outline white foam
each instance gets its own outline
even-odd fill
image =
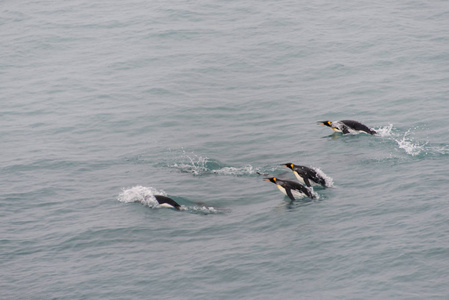
[[[381,127],[377,129],[375,127],[374,131],[375,130],[377,135],[383,137],[391,136],[391,133],[393,128],[393,124],[389,124],[389,126]]]
[[[150,207],[159,207],[159,204],[154,195],[159,195],[168,196],[163,190],[158,190],[154,188],[150,187],[145,187],[138,185],[140,186],[136,186],[129,188],[123,188],[117,199],[117,200],[121,202],[128,203],[137,202]]]
[[[333,187],[334,185],[334,183],[333,178],[325,174],[322,170],[318,168],[314,168],[316,172],[317,172],[319,176],[323,177],[325,181],[325,186],[328,187]]]
[[[208,171],[207,167],[208,157],[205,157],[199,156],[193,153],[187,153],[183,148],[183,152],[181,157],[179,158],[183,161],[179,163],[176,163],[172,166],[178,169],[182,172],[191,173],[195,175],[200,175],[205,173]]]
[[[313,188],[308,188],[314,196],[315,198],[315,200],[319,200],[320,199],[320,195],[316,192],[315,192]]]
[[[135,202],[140,203],[147,206],[151,208],[164,208],[162,207],[172,208],[171,206],[164,204],[160,205],[156,199],[154,195],[160,195],[167,196],[166,192],[162,190],[158,190],[154,188],[141,186],[140,185],[129,188],[123,188],[117,199],[119,201],[125,203],[131,203]],[[221,212],[212,206],[200,205],[189,206],[181,205],[180,210],[185,211],[196,213],[209,214],[215,214]]]
[[[432,154],[439,153],[437,149],[433,149],[427,146],[429,142],[417,142],[411,137],[413,134],[412,129],[408,129],[404,134],[393,132],[393,124],[388,125],[390,126],[383,127],[376,129],[377,135],[382,137],[386,137],[390,140],[396,142],[400,149],[404,150],[406,154],[413,156],[421,155],[422,153],[427,154]]]
[[[248,175],[252,175],[256,173],[256,171],[253,166],[249,165],[242,167],[239,168],[235,167],[224,167],[220,169],[216,170],[213,170],[212,173],[222,175],[230,175],[237,176]]]
[[[186,210],[190,210],[196,212],[207,214],[218,213],[218,212],[214,207],[200,206],[192,206],[190,207],[186,207]]]
[[[410,138],[408,137],[410,133],[410,128],[404,135],[401,139],[395,139],[395,140],[399,146],[399,148],[404,150],[407,154],[414,156],[421,154],[425,149],[426,144],[427,146],[427,141],[425,144],[421,144],[421,145],[415,142]]]
[[[399,148],[403,149],[407,154],[414,156],[419,155],[424,149],[424,145],[415,144],[411,141],[410,141],[406,139],[408,138],[404,137],[400,140],[396,140],[399,146]]]
[[[175,168],[179,169],[181,172],[186,173],[191,173],[194,175],[201,175],[207,172],[207,168],[198,165],[192,164],[186,164],[182,163],[178,164],[176,163],[172,166]]]
[[[228,176],[237,176],[252,175],[256,173],[256,171],[254,167],[250,165],[246,165],[242,167],[223,166],[223,164],[217,160],[211,159],[206,156],[198,155],[194,153],[189,153],[182,149],[182,155],[176,159],[178,161],[168,166],[177,169],[184,173],[190,173],[196,176],[211,174],[223,175]]]

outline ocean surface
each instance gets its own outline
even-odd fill
[[[0,6],[0,299],[449,299],[449,1],[263,1],[171,1],[5,0]],[[280,164],[291,163],[317,168],[326,174],[331,186],[314,188],[319,199],[302,198],[292,202],[259,173],[296,180],[291,172]],[[317,121],[355,119],[379,131],[377,135],[341,135]],[[167,195],[182,205],[181,210],[159,207],[153,195]]]

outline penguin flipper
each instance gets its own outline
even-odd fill
[[[311,187],[311,184],[308,178],[306,177],[302,178],[304,179],[304,183],[305,183],[307,187]]]
[[[295,201],[295,198],[292,193],[291,189],[287,188],[285,189],[288,197],[293,201]]]

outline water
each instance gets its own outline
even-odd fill
[[[446,1],[369,2],[219,1],[204,3],[188,1],[41,1],[3,2],[1,19],[0,98],[0,289],[2,299],[423,299],[447,299],[449,292],[449,236],[448,205],[449,128],[447,120],[449,89],[449,39],[447,34],[449,9]],[[332,188],[314,188],[320,199],[291,202],[271,183],[264,180],[257,172],[294,178],[282,164],[289,162],[320,168],[333,182]],[[361,135],[339,136],[316,121],[356,119],[381,132],[376,136]],[[183,205],[180,211],[158,207],[153,198],[155,194],[167,195]]]

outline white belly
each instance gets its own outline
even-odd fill
[[[302,193],[296,190],[291,190],[292,194],[295,198],[303,198],[305,195]],[[279,185],[276,185],[280,191],[286,195],[287,195],[286,189]]]
[[[299,175],[296,171],[294,172],[293,172],[296,177],[298,181],[304,185],[305,185],[305,183],[302,177],[300,176]]]
[[[280,191],[286,195],[287,195],[285,188],[284,188],[280,185],[276,185]]]
[[[308,186],[305,183],[305,182],[301,176],[299,176],[297,172],[294,172],[294,174],[299,182],[306,186]],[[311,186],[321,185],[317,183],[311,179],[309,179],[309,183],[311,184]]]
[[[299,199],[305,197],[305,194],[302,193],[294,190],[292,190],[292,193],[294,197]]]
[[[175,208],[173,206],[167,203],[162,203],[164,204],[159,204],[160,207],[167,208]]]

